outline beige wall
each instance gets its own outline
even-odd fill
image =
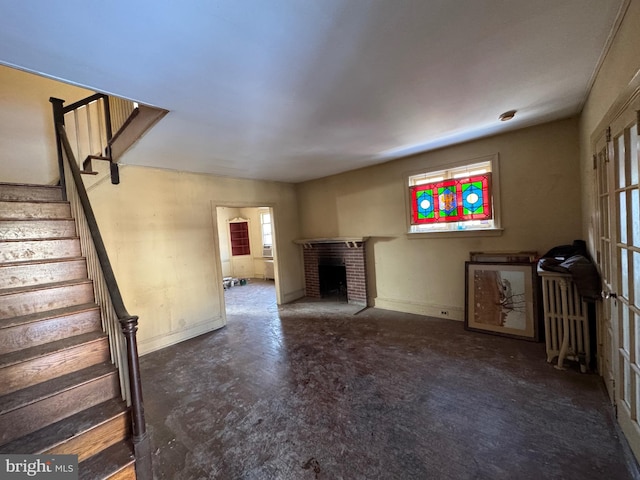
[[[370,303],[382,308],[460,319],[464,317],[464,263],[471,251],[534,250],[542,254],[555,245],[570,243],[582,235],[579,172],[578,135],[578,119],[567,119],[464,144],[298,185],[301,231],[303,238],[347,236],[368,236],[368,275]],[[406,218],[404,174],[418,169],[490,155],[498,152],[500,159],[500,177],[503,235],[495,237],[410,238],[406,234]]]
[[[595,80],[591,91],[585,104],[580,120],[580,141],[581,179],[584,186],[582,194],[583,214],[583,236],[590,239],[590,249],[594,252],[593,237],[593,230],[595,215],[594,188],[593,189],[594,175],[592,157],[593,151],[591,143],[591,137],[600,122],[640,69],[640,4],[640,0],[632,0],[613,41],[610,49]]]
[[[58,178],[58,169],[50,97],[57,97],[69,102],[77,101],[94,93],[90,91],[0,65],[0,181],[5,182],[48,184],[54,183]]]
[[[294,186],[287,184],[235,179],[123,165],[121,169],[121,183],[117,187],[103,181],[90,190],[90,196],[128,311],[140,317],[139,342],[142,354],[223,326],[225,322],[221,266],[217,236],[216,206],[234,205],[268,205],[274,208],[276,235],[279,240],[278,259],[279,272],[276,276],[280,302],[290,301],[303,295],[303,275],[299,247],[292,242],[298,235],[297,212]]]

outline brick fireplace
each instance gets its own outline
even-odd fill
[[[334,272],[344,267],[346,275],[346,297],[348,303],[366,306],[367,302],[367,292],[365,252],[366,239],[360,238],[358,239],[331,239],[301,240],[297,242],[303,245],[306,296],[316,298],[322,298],[322,285],[326,283],[326,279],[321,278],[322,272]]]

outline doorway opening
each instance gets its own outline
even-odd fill
[[[216,206],[216,213],[221,277],[218,281],[222,283],[224,308],[227,315],[257,308],[262,308],[266,305],[277,305],[278,292],[277,287],[276,249],[273,208],[266,206]]]

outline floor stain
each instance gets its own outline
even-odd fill
[[[313,469],[313,470],[315,474],[315,478],[318,479],[321,471],[320,465],[317,459],[313,457],[312,457],[301,467],[306,470]]]

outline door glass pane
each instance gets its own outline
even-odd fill
[[[636,408],[636,412],[640,412],[640,396],[638,395],[637,394],[635,400]],[[637,383],[636,384],[637,386]]]
[[[619,193],[619,207],[620,221],[619,242],[626,244],[627,242],[627,219],[626,200],[627,192],[624,191]]]
[[[626,185],[625,164],[625,148],[624,135],[617,138],[616,161],[618,169],[618,179],[617,186],[622,187]]]
[[[636,364],[640,358],[640,342],[637,340],[640,339],[640,314],[635,314],[634,330],[635,332],[635,354]]]
[[[619,249],[620,262],[621,282],[621,293],[624,298],[629,298],[629,282],[627,281],[628,275],[626,272],[628,272],[628,261],[629,263],[628,255],[628,251],[625,249]]]
[[[626,404],[630,407],[630,378],[631,370],[629,362],[621,355],[621,362],[623,365],[623,377],[624,375],[623,382],[623,398]]]
[[[608,238],[609,230],[609,206],[608,197],[604,196],[601,200],[601,229],[602,235],[606,238]]]
[[[639,360],[636,356],[635,352],[636,348],[635,346],[638,340],[639,339],[635,336],[636,328],[635,324],[636,316],[632,310],[627,306],[629,305],[624,305],[623,308],[627,309],[629,318],[630,345],[629,349],[630,351],[630,360],[633,366],[638,366],[638,362]],[[638,376],[638,372],[635,372],[633,377],[634,383]]]
[[[601,193],[604,193],[608,191],[608,172],[606,160],[606,152],[603,152],[600,157],[601,158],[599,171],[601,175],[600,190]]]
[[[631,229],[633,233],[632,238],[630,244],[640,247],[640,198],[638,189],[637,188],[631,191],[631,206],[630,204],[631,215],[630,217],[632,222]]]
[[[606,282],[608,283],[612,281],[611,275],[612,275],[610,258],[611,258],[610,242],[605,242],[605,244],[603,247],[604,256],[603,265],[603,274]]]
[[[640,281],[633,281],[631,276],[627,275],[631,281],[633,285],[634,289],[634,293],[633,304],[638,307],[640,307]],[[634,277],[640,277],[640,253],[636,252],[633,252],[633,267]]]
[[[638,134],[638,126],[636,123],[630,130],[630,170],[631,184],[638,184],[638,165],[639,161],[638,154],[638,143],[639,139]]]
[[[629,318],[629,311],[623,304],[622,309],[621,321],[622,333],[622,337],[621,341],[622,347],[626,352],[630,352],[630,341]]]

